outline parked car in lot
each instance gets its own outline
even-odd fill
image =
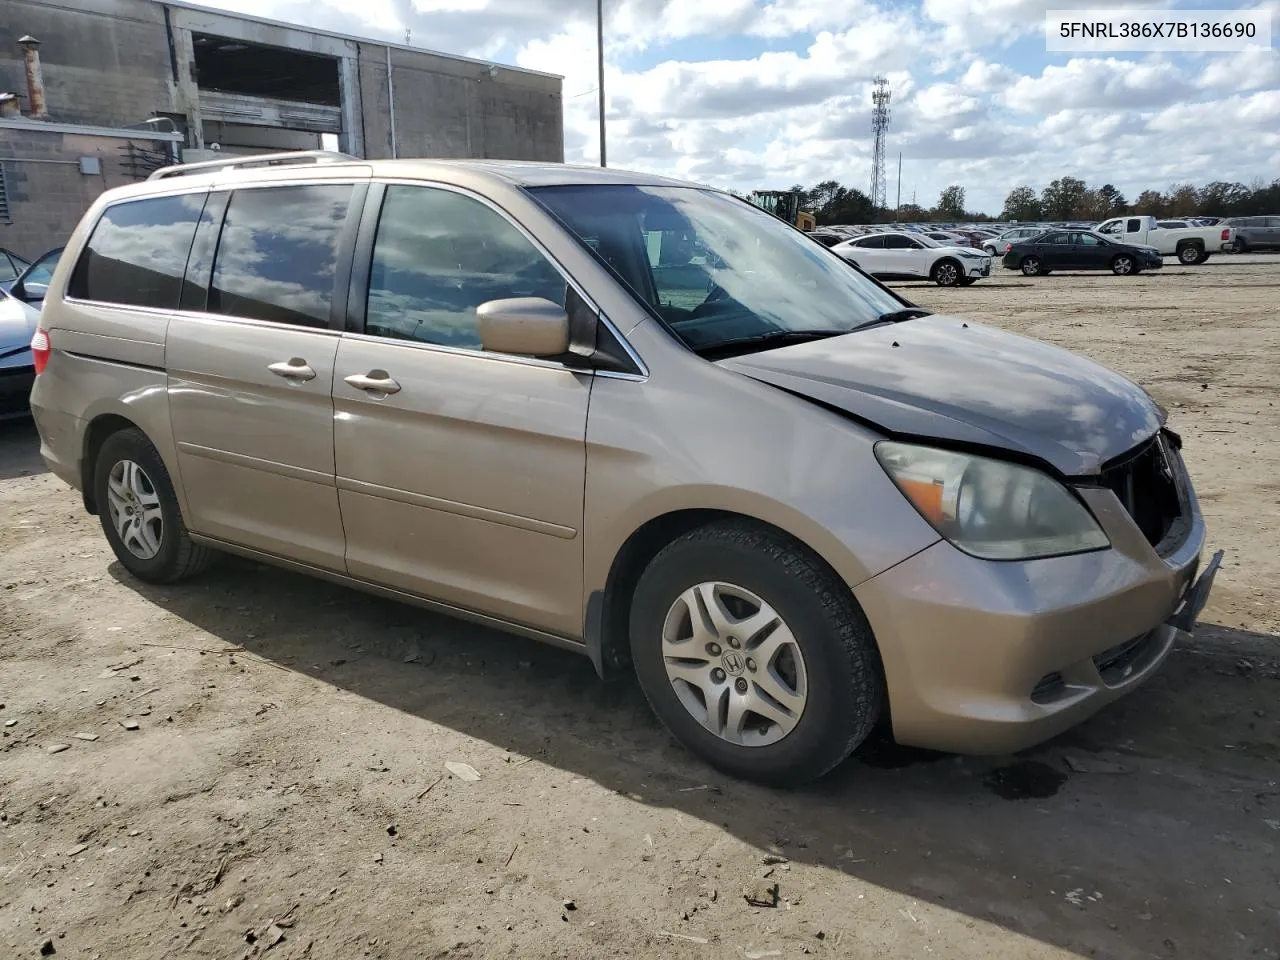
[[[167,584],[198,573],[224,550],[500,627],[588,655],[603,676],[635,675],[658,716],[686,746],[724,771],[773,784],[808,781],[835,766],[883,719],[903,744],[1005,754],[1059,733],[1148,679],[1204,604],[1219,558],[1200,565],[1205,526],[1166,413],[1132,381],[1054,346],[918,308],[770,215],[716,190],[626,171],[493,161],[365,161],[303,156],[229,160],[159,171],[147,182],[107,191],[86,214],[53,275],[33,347],[37,376],[31,399],[45,463],[80,493],[123,568],[142,580]]]
[[[931,280],[940,286],[967,286],[990,274],[990,257],[966,246],[940,243],[923,234],[883,232],[852,239],[830,248],[839,256],[858,265],[864,272],[881,279],[910,280]]]
[[[1153,216],[1126,216],[1105,221],[1096,227],[1096,232],[1113,240],[1135,245],[1154,247],[1162,256],[1176,256],[1182,264],[1192,265],[1206,262],[1213,252],[1231,249],[1234,240],[1231,227],[1209,226],[1186,226],[1174,228],[1163,228]]]
[[[1001,255],[1013,244],[1032,239],[1046,232],[1051,228],[1033,225],[1015,227],[1005,231],[993,238],[983,241],[982,248],[991,256]]]
[[[1004,256],[1003,267],[1019,271],[1028,276],[1044,275],[1054,270],[1109,270],[1118,275],[1134,275],[1145,270],[1162,269],[1163,259],[1156,248],[1116,242],[1099,234],[1085,231],[1051,231],[1028,242],[1014,244]]]
[[[1244,252],[1280,249],[1280,216],[1252,216],[1225,220],[1225,225],[1233,230],[1232,248],[1234,252]]]
[[[44,295],[60,254],[60,249],[49,252],[25,268],[0,294],[0,420],[23,416],[28,413],[28,398],[34,378],[34,367],[30,343],[36,330]]]

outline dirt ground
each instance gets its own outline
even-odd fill
[[[198,581],[161,590],[125,575],[74,494],[42,470],[30,424],[0,426],[0,956],[68,958],[607,958],[1063,958],[1280,958],[1280,444],[1280,257],[1246,256],[1134,278],[1062,275],[1032,280],[1004,272],[967,290],[905,287],[919,303],[1064,344],[1134,376],[1169,408],[1210,524],[1211,544],[1228,555],[1199,632],[1147,686],[1064,738],[1015,758],[961,759],[872,743],[818,786],[782,793],[727,780],[694,761],[657,726],[634,685],[600,686],[585,659],[247,562],[229,561]],[[752,906],[743,892],[777,884],[777,906]],[[449,775],[446,762],[471,764],[478,782]]]

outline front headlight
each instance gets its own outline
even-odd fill
[[[988,458],[910,444],[882,441],[874,446],[877,459],[907,499],[941,535],[963,551],[977,557],[994,560],[1024,560],[1107,548],[1110,542],[1088,510],[1065,486],[1038,470]]]

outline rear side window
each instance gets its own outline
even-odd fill
[[[150,308],[173,309],[178,306],[185,267],[198,220],[205,201],[205,194],[199,193],[122,202],[107,208],[95,227],[75,267],[68,288],[68,296],[78,299]]]
[[[230,198],[214,262],[207,309],[211,313],[313,327],[329,327],[337,270],[337,255],[353,191],[351,184],[327,184],[248,189],[234,192]]]

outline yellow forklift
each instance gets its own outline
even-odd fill
[[[753,190],[750,196],[750,202],[771,214],[805,232],[813,231],[816,227],[816,216],[812,213],[801,209],[801,193],[796,191]]]

